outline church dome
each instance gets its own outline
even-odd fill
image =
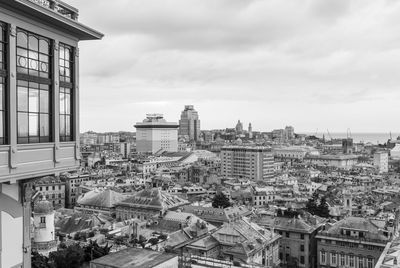
[[[41,200],[34,204],[34,213],[43,214],[49,214],[53,212],[53,208],[52,204],[49,201],[48,202],[44,196]]]

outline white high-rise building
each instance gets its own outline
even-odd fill
[[[273,154],[269,148],[260,146],[256,147],[244,146],[228,146],[222,148],[220,156],[221,158],[221,172],[224,177],[244,178],[254,180],[265,180],[275,176],[275,167]]]
[[[178,152],[178,129],[179,125],[174,122],[168,122],[164,119],[162,114],[147,114],[145,119],[141,122],[136,123],[135,127],[136,129],[136,147],[138,153],[155,153],[161,150],[169,152]]]
[[[374,165],[378,171],[380,173],[384,173],[388,172],[388,153],[384,151],[374,152]]]

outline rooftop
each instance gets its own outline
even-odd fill
[[[150,268],[163,263],[176,257],[177,255],[158,252],[156,251],[134,248],[128,248],[118,252],[107,255],[92,261],[91,263],[99,265],[103,265],[107,267],[124,268]]]

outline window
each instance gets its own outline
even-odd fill
[[[59,54],[59,65],[60,87],[60,141],[73,141],[72,135],[73,131],[72,130],[73,125],[72,122],[72,106],[73,76],[73,63],[74,65],[73,48],[71,47],[60,43]]]
[[[354,262],[355,257],[352,255],[350,255],[349,258],[349,266],[351,267],[355,267],[355,260]]]
[[[337,254],[333,252],[332,254],[331,252],[331,265],[336,266],[337,264]]]
[[[304,256],[300,256],[300,264],[305,264],[305,260]]]
[[[0,145],[6,143],[6,112],[7,110],[5,101],[6,97],[5,93],[6,91],[6,78],[7,74],[6,69],[6,61],[7,57],[6,56],[7,47],[6,36],[7,38],[6,29],[6,25],[0,22]]]
[[[326,262],[326,252],[322,251],[320,253],[320,262],[321,264],[325,264]]]
[[[345,265],[345,256],[342,252],[340,255],[340,265],[343,266]]]
[[[40,223],[44,224],[45,222],[46,224],[46,218],[44,217],[40,217]]]
[[[51,61],[50,46],[50,40],[28,32],[18,29],[17,32],[17,109],[18,115],[17,119],[18,125],[18,143],[32,143],[49,142],[50,141],[51,99],[51,92],[50,65]]]
[[[358,261],[359,265],[357,266],[360,268],[364,268],[365,267],[364,264],[364,258],[361,256],[359,256]]]
[[[300,237],[303,241],[304,239],[304,234],[300,234]]]
[[[286,237],[289,238],[290,236],[289,232],[286,232]]]
[[[374,266],[374,262],[373,258],[368,258],[367,261],[367,268],[373,268]]]
[[[300,251],[303,252],[304,252],[304,245],[300,245]]]

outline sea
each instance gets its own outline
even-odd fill
[[[304,134],[310,135],[314,135],[320,138],[322,138],[324,134],[325,135],[325,139],[328,140],[332,138],[333,139],[339,139],[346,138],[348,137],[353,138],[353,142],[360,143],[358,142],[377,144],[383,144],[387,142],[392,136],[392,140],[396,140],[400,135],[400,133],[350,133],[340,132],[320,133],[318,131],[317,135],[316,133],[306,133]]]

